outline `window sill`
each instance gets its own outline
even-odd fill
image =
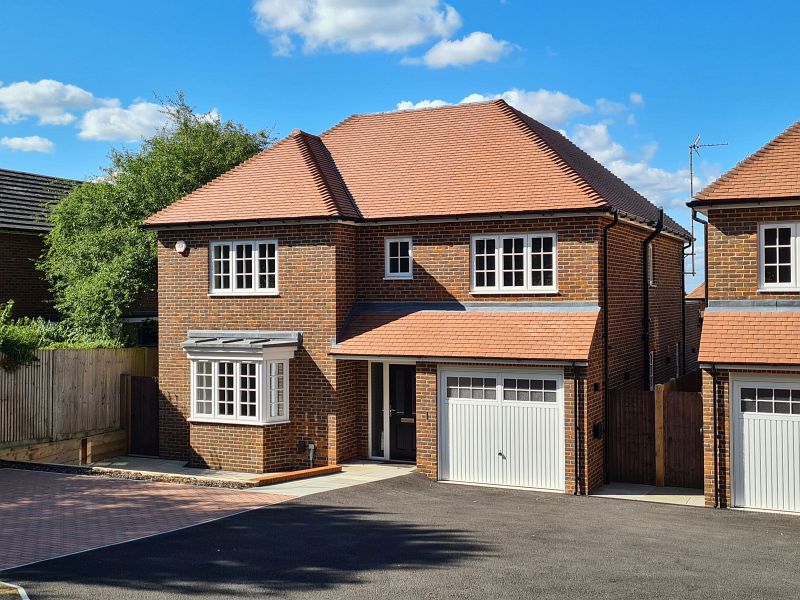
[[[786,292],[791,293],[795,293],[800,292],[800,287],[760,287],[755,290],[759,293],[784,293]]]
[[[280,296],[280,292],[276,291],[272,292],[259,292],[247,291],[245,292],[209,292],[207,297],[275,297]]]
[[[558,294],[559,290],[556,288],[546,288],[542,289],[514,290],[477,290],[473,289],[469,291],[471,295],[551,295]]]
[[[386,281],[409,281],[413,280],[413,276],[385,276],[382,278]]]
[[[192,417],[186,420],[190,423],[215,424],[232,425],[255,426],[265,426],[283,424],[291,423],[289,419],[277,421],[258,421],[227,419],[219,419],[196,417]]]

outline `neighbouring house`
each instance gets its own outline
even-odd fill
[[[14,316],[43,316],[49,318],[58,318],[48,284],[43,275],[36,267],[36,263],[44,251],[44,235],[53,227],[49,220],[49,212],[52,206],[69,193],[73,187],[84,182],[43,175],[0,169],[0,257],[5,268],[0,269],[0,304],[14,300]],[[123,325],[133,343],[140,346],[153,346],[157,344],[157,294],[154,290],[143,295],[131,309],[123,314]]]
[[[81,182],[47,176],[0,169],[0,259],[4,267],[0,270],[0,304],[14,300],[14,316],[50,316],[54,314],[51,295],[43,275],[35,266],[43,251],[43,236],[51,227],[48,221],[49,207]]]
[[[689,206],[707,217],[707,306],[704,317],[699,359],[703,371],[705,474],[706,504],[800,512],[800,303],[800,121],[697,194]]]
[[[686,355],[685,358],[685,373],[691,373],[698,370],[698,355],[700,347],[703,315],[705,307],[705,283],[701,283],[696,288],[686,295],[685,304],[685,314],[684,318]]]
[[[683,247],[691,235],[562,135],[499,100],[490,103],[352,116],[319,136],[298,131],[148,219],[145,225],[158,231],[160,437],[160,455],[199,466],[246,471],[282,470],[307,463],[312,445],[316,464],[331,464],[358,457],[415,462],[421,472],[434,479],[584,493],[604,483],[605,393],[618,387],[649,388],[672,377],[686,353],[682,341]]]

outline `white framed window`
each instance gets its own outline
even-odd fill
[[[656,274],[654,252],[654,247],[652,242],[649,242],[647,246],[646,255],[647,263],[648,283],[650,287],[654,287],[656,284]]]
[[[775,289],[794,290],[798,289],[798,263],[797,258],[800,241],[800,223],[775,223],[773,224],[761,224],[759,228],[759,235],[760,289],[771,290]]]
[[[278,291],[278,242],[274,240],[237,241],[213,242],[210,247],[210,263],[209,286],[211,295],[276,295]]]
[[[473,236],[471,242],[471,293],[557,293],[557,235],[554,231],[547,233],[520,233],[485,236],[481,235]]]
[[[265,360],[208,358],[193,358],[191,362],[191,418],[195,421],[231,423],[249,423],[260,424],[288,422],[289,408],[288,359]]]
[[[800,385],[769,382],[755,382],[741,383],[738,389],[739,413],[755,413],[800,416]]]
[[[510,368],[498,372],[490,371],[448,371],[440,373],[440,392],[452,403],[487,403],[536,405],[541,408],[557,408],[563,400],[563,374],[553,370],[538,370],[534,372]]]
[[[385,275],[385,279],[413,279],[413,242],[411,237],[393,237],[384,239]]]

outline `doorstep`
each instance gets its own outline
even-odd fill
[[[630,500],[678,505],[701,507],[705,506],[703,491],[698,489],[671,487],[659,487],[650,485],[623,483],[610,483],[591,493],[590,496],[605,498]]]

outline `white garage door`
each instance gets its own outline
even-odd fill
[[[504,370],[500,371],[441,371],[439,378],[439,475],[442,480],[564,491],[564,415],[563,372]]]
[[[732,444],[733,470],[732,474],[733,502],[734,506],[783,511],[800,512],[800,380],[783,380],[751,378],[732,381]]]

